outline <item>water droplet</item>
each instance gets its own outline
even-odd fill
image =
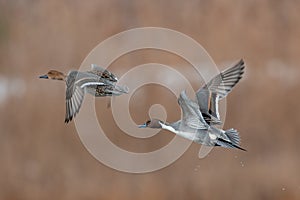
[[[244,164],[241,160],[240,163],[243,168],[244,166]]]

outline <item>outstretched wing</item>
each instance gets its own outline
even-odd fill
[[[239,81],[241,79],[244,72],[245,64],[244,66],[244,61],[241,59],[239,62],[232,67],[222,72],[213,78],[205,85],[196,92],[196,96],[201,112],[205,113],[212,116],[212,117],[217,119],[220,120],[218,105],[219,100],[227,96],[228,94]]]
[[[178,102],[181,107],[182,111],[182,123],[187,126],[194,129],[206,129],[208,128],[208,124],[205,121],[199,109],[199,105],[188,98],[185,92],[186,91],[182,91],[178,99]]]
[[[111,72],[95,64],[92,64],[91,67],[92,70],[88,72],[95,74],[100,77],[113,82],[117,82],[118,80],[118,78]]]
[[[100,87],[110,87],[108,86],[114,87],[112,82],[102,78],[88,75],[84,72],[72,71],[68,74],[66,82],[67,87],[66,92],[66,109],[65,122],[67,123],[73,119],[76,115],[78,113],[83,101],[85,93],[88,92],[94,95],[95,96],[97,96],[97,88]]]
[[[66,109],[65,122],[67,123],[73,119],[79,111],[83,101],[85,93],[89,93],[96,97],[103,96],[113,96],[120,95],[124,93],[128,93],[128,88],[116,85],[115,83],[117,79],[113,74],[106,70],[97,66],[93,65],[92,67],[92,71],[88,72],[84,72],[72,71],[68,74],[66,82],[67,87],[66,92]]]
[[[65,123],[67,123],[72,120],[73,117],[75,117],[77,113],[78,113],[83,101],[85,93],[84,88],[80,87],[80,85],[75,84],[78,73],[77,71],[71,71],[68,75],[68,77],[66,81],[67,88],[66,91],[66,108]]]

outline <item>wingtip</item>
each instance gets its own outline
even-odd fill
[[[64,122],[66,123],[64,124],[67,124],[72,121],[72,117],[70,118],[66,118]]]
[[[244,59],[241,59],[239,62],[239,64],[241,68],[242,72],[245,68],[245,64]]]
[[[244,65],[245,63],[243,58],[241,58],[239,62],[239,64]]]

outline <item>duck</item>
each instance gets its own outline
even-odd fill
[[[196,92],[196,101],[189,99],[185,91],[181,92],[177,100],[182,112],[182,116],[180,120],[172,123],[164,122],[161,120],[153,118],[148,120],[143,124],[138,126],[140,128],[146,128],[163,129],[174,133],[184,138],[203,145],[210,146],[218,146],[226,148],[235,148],[243,151],[247,151],[240,146],[240,139],[239,132],[232,128],[224,131],[216,126],[222,123],[218,109],[218,102],[225,97],[231,92],[233,87],[238,83],[244,73],[244,61],[241,60],[230,68],[222,72],[213,78]]]
[[[118,78],[111,72],[95,64],[91,64],[91,70],[85,72],[73,70],[69,71],[67,75],[59,71],[55,70],[50,70],[47,74],[39,76],[39,78],[44,79],[57,80],[66,82],[66,99],[65,97],[66,106],[65,123],[69,123],[76,115],[79,111],[84,99],[86,93],[90,94],[96,97],[117,96],[128,93],[129,90],[127,86],[122,86],[116,85]]]

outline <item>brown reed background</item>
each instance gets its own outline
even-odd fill
[[[52,1],[16,0],[0,0],[0,106],[0,199],[163,199],[300,199],[300,160],[299,156],[300,126],[299,120],[300,62],[300,5],[298,1],[289,0],[285,1],[232,1],[178,1],[135,1],[123,0],[102,1],[56,0]],[[194,143],[183,156],[170,166],[156,172],[138,175],[118,172],[103,165],[93,158],[81,143],[73,123],[64,124],[64,83],[39,80],[38,76],[53,68],[66,72],[72,68],[77,68],[92,48],[108,37],[125,30],[144,26],[155,26],[173,29],[187,34],[203,45],[221,69],[240,58],[244,58],[247,64],[246,76],[227,99],[227,114],[225,128],[234,127],[240,131],[243,146],[248,149],[247,153],[234,150],[215,149],[204,159],[198,159],[197,154],[200,146]],[[115,125],[111,116],[110,110],[106,108],[107,99],[100,99],[96,102],[99,119],[112,141],[121,146],[128,149],[135,145],[137,151],[153,150],[167,143],[173,136],[164,131],[151,140],[134,139],[124,135]],[[137,124],[146,120],[149,106],[154,103],[162,103],[168,111],[168,121],[176,120],[181,115],[176,100],[166,89],[156,86],[147,86],[143,89],[150,94],[146,101],[135,106],[133,102],[138,102],[138,97],[133,97],[130,109]],[[109,68],[120,76],[133,66],[149,62],[154,62],[180,66],[184,61],[173,55],[156,51],[142,51],[123,56]]]

